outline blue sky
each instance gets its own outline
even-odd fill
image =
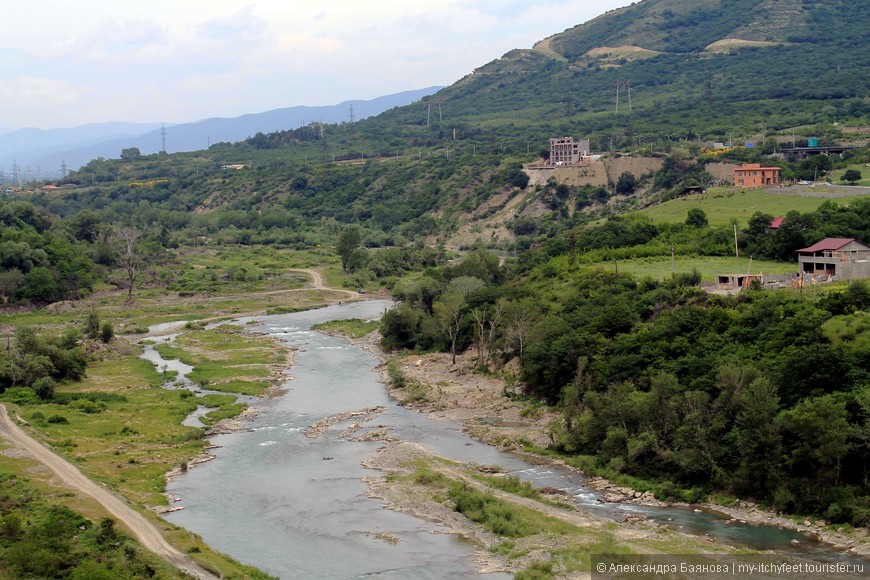
[[[364,99],[435,85],[447,85],[514,48],[529,48],[537,41],[618,7],[629,5],[631,0],[452,0],[437,2],[414,2],[391,0],[252,1],[220,0],[78,0],[33,0],[4,7],[4,30],[0,38],[0,128],[55,128],[110,121],[178,123],[213,117],[231,117],[297,105],[329,105],[352,99]]]

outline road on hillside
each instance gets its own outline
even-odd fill
[[[27,451],[31,456],[51,470],[69,487],[98,501],[109,512],[129,529],[134,537],[147,549],[167,560],[178,569],[194,577],[202,579],[218,578],[202,568],[181,552],[168,543],[156,526],[112,492],[100,486],[83,475],[76,467],[35,440],[13,421],[9,418],[5,406],[0,403],[0,433],[16,447]]]

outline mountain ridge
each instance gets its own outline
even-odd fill
[[[118,158],[122,149],[136,147],[144,154],[157,153],[162,149],[163,124],[98,123],[63,129],[44,130],[27,128],[0,135],[0,166],[10,168],[14,162],[20,167],[42,167],[42,175],[59,176],[62,163],[73,170],[96,158]],[[340,123],[349,120],[351,105],[355,119],[364,119],[395,107],[411,103],[437,91],[441,87],[434,86],[421,89],[404,91],[367,100],[349,100],[333,105],[287,107],[229,118],[215,117],[188,123],[166,124],[166,149],[169,153],[206,149],[212,144],[220,142],[236,142],[253,136],[259,132],[273,132],[297,127],[307,122]],[[23,141],[35,143],[36,147],[15,147]]]

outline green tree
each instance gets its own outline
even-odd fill
[[[629,172],[623,172],[618,179],[615,186],[615,192],[620,195],[631,195],[636,191],[637,184],[635,176]]]
[[[775,420],[778,411],[779,401],[775,388],[767,378],[757,378],[744,389],[735,394],[735,402],[739,408],[736,419],[736,442],[740,460],[739,466],[735,474],[735,482],[739,490],[757,497],[767,497],[776,486],[779,475],[779,462],[781,458],[781,440]]]
[[[139,148],[135,147],[125,148],[121,150],[120,159],[124,160],[128,160],[137,159],[141,156],[141,152]]]
[[[449,294],[434,303],[434,314],[441,328],[447,336],[449,341],[452,358],[452,364],[456,364],[456,357],[458,340],[462,325],[464,310],[466,305],[464,297],[459,294]]]
[[[849,440],[854,431],[848,422],[844,399],[834,395],[826,395],[821,397],[805,399],[790,409],[782,412],[777,417],[776,424],[782,431],[785,464],[789,477],[787,483],[795,500],[795,506],[783,506],[811,512],[824,507],[830,502],[831,488],[839,483],[842,462],[849,450]]]
[[[105,321],[102,325],[100,331],[100,340],[104,343],[109,343],[114,336],[114,331],[113,326],[110,321]]]
[[[17,268],[14,268],[0,272],[0,300],[4,305],[15,301],[24,286],[25,280],[25,275]]]
[[[685,224],[691,227],[701,228],[708,226],[708,219],[706,213],[698,207],[689,209],[685,220]]]
[[[403,302],[397,307],[389,310],[382,316],[380,329],[382,336],[381,345],[385,350],[404,349],[413,349],[417,344],[421,313],[407,302]]]
[[[100,327],[100,322],[99,315],[95,307],[88,315],[85,325],[84,334],[91,339],[96,339],[99,337]]]
[[[843,174],[842,180],[852,185],[861,180],[862,179],[862,175],[860,171],[853,169],[849,169]]]
[[[362,240],[361,234],[358,228],[354,227],[349,227],[342,231],[338,238],[336,246],[336,251],[341,258],[343,271],[347,272],[350,259],[354,252],[359,246]]]
[[[48,268],[42,267],[38,267],[29,271],[24,278],[24,285],[22,289],[22,293],[26,298],[35,303],[48,303],[57,300],[58,296],[58,290],[57,283],[52,273]]]

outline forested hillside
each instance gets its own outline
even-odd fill
[[[612,218],[604,224],[557,237],[540,249],[524,253],[517,263],[500,267],[496,258],[481,252],[470,254],[460,265],[428,270],[423,277],[398,283],[392,292],[402,303],[384,317],[382,328],[385,348],[469,352],[482,371],[501,372],[515,394],[543,400],[562,409],[563,422],[551,426],[552,446],[584,469],[657,492],[659,498],[698,501],[712,493],[752,498],[783,511],[817,515],[833,522],[862,526],[870,525],[870,493],[864,473],[868,460],[867,438],[870,427],[870,319],[870,288],[863,280],[823,291],[748,290],[735,297],[714,296],[699,289],[697,271],[657,280],[618,273],[618,260],[668,251],[670,244],[727,245],[729,229],[687,224],[660,229],[643,219]],[[803,230],[808,238],[744,231],[749,245],[805,244],[821,236],[870,232],[870,205],[862,203],[850,210],[826,206],[814,213],[788,215],[791,231]],[[600,261],[602,255],[610,257],[608,268],[589,270],[586,263]],[[759,213],[752,224],[767,219]]]

